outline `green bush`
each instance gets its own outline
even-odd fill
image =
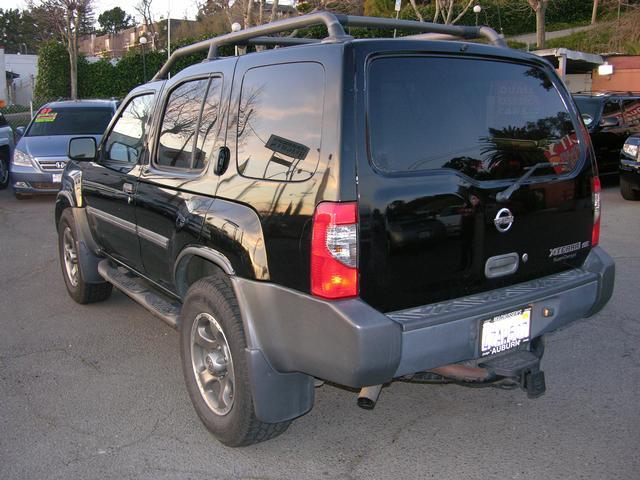
[[[69,57],[67,50],[64,45],[54,41],[44,43],[40,46],[38,60],[38,71],[34,93],[34,99],[50,99],[60,97],[65,98],[69,96],[70,92]]]

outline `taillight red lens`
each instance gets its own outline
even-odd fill
[[[601,184],[598,176],[594,176],[592,183],[592,194],[594,214],[594,220],[592,232],[592,238],[591,243],[593,247],[599,244],[600,231],[601,217]]]
[[[357,296],[358,292],[358,279],[357,256],[358,246],[357,223],[357,203],[353,202],[346,203],[324,202],[318,205],[315,210],[313,226],[311,256],[311,290],[312,294],[320,297],[332,299],[345,298]]]

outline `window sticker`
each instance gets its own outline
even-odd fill
[[[57,116],[57,112],[55,112],[50,108],[45,108],[40,111],[36,116],[34,122],[37,123],[54,122]]]

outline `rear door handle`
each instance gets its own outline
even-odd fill
[[[128,183],[124,183],[122,188],[124,193],[131,194],[133,193],[134,189],[134,188],[133,184]]]

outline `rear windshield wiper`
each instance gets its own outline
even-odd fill
[[[537,170],[541,168],[549,167],[566,166],[568,162],[540,162],[530,167],[529,167],[525,173],[520,177],[511,185],[506,189],[497,193],[496,198],[497,202],[504,202],[508,200],[515,191],[519,189],[522,184]]]

